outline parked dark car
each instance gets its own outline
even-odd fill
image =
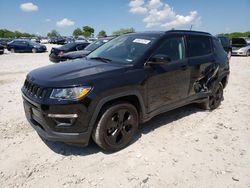
[[[232,43],[230,38],[225,36],[218,36],[218,38],[220,41],[224,49],[228,55],[229,60],[230,59],[232,54]]]
[[[29,40],[17,39],[14,40],[7,44],[7,49],[13,53],[16,52],[33,52],[31,53],[43,52],[47,51],[47,49],[45,45],[42,45],[38,43],[33,42]]]
[[[53,44],[65,45],[64,44],[66,43],[66,39],[63,37],[53,37],[51,38],[50,38],[49,42]]]
[[[0,54],[3,54],[4,52],[4,46],[0,44]]]
[[[29,73],[22,88],[25,112],[27,119],[40,136],[48,140],[60,141],[73,144],[87,145],[91,137],[103,150],[116,151],[127,146],[131,141],[140,124],[161,113],[192,103],[199,103],[203,108],[212,110],[218,107],[223,99],[223,90],[226,86],[229,76],[229,64],[227,56],[219,40],[208,33],[191,31],[173,30],[165,32],[150,32],[126,34],[118,37],[100,47],[84,58],[76,60],[71,63],[66,62],[37,69]]]
[[[86,57],[88,54],[95,50],[99,47],[106,43],[114,38],[115,37],[104,37],[106,38],[101,38],[95,41],[90,44],[83,50],[76,51],[65,53],[61,56],[62,61],[75,59],[80,58]]]
[[[74,43],[69,43],[57,48],[52,48],[49,56],[50,61],[57,63],[61,61],[67,60],[63,57],[64,53],[80,50],[82,50],[88,45],[90,44],[85,42],[84,43],[72,42]]]
[[[249,38],[232,38],[232,55],[246,56],[250,56],[250,42]]]
[[[7,43],[11,42],[13,39],[6,38],[2,38],[0,39],[0,43],[3,47],[4,45],[4,48],[7,48]]]

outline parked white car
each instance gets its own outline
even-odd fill
[[[89,38],[86,40],[90,43],[92,43],[96,41],[98,39],[96,38]]]
[[[250,39],[248,38],[232,38],[232,55],[237,55],[250,56]]]
[[[76,38],[75,42],[87,42],[87,41],[84,37],[80,36]]]
[[[49,39],[47,38],[42,38],[40,41],[40,43],[45,44],[49,43]]]

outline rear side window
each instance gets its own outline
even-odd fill
[[[188,56],[191,57],[201,56],[210,54],[212,52],[212,48],[211,44],[210,37],[204,36],[189,36],[187,37],[188,49]]]
[[[214,47],[214,51],[218,54],[222,53],[226,53],[225,52],[224,48],[223,48],[221,43],[220,43],[218,39],[214,38],[213,39]]]

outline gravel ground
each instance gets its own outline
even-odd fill
[[[229,187],[250,187],[250,57],[231,57],[231,73],[229,83],[224,93],[225,99],[220,107],[212,112],[201,110],[193,105],[186,106],[158,116],[142,126],[132,144],[121,151],[111,154],[105,153],[92,143],[86,148],[73,147],[60,143],[42,141],[25,119],[20,91],[26,75],[32,69],[50,64],[47,53],[31,54],[11,54],[6,52],[4,55],[0,55],[0,145],[0,187],[120,187]]]

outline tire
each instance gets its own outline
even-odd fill
[[[92,137],[96,144],[106,151],[117,151],[127,146],[132,139],[134,135],[138,128],[139,121],[137,109],[131,104],[129,103],[123,102],[107,106],[104,110],[98,123],[92,134]]]
[[[15,53],[15,49],[13,48],[11,48],[10,51],[11,53]]]
[[[246,56],[248,56],[249,58],[250,54],[250,50],[248,50],[246,54]]]
[[[206,110],[213,110],[219,107],[221,103],[221,102],[223,99],[223,86],[221,82],[218,82],[220,83],[215,86],[213,91],[211,95],[209,96],[207,101],[201,104],[201,107]]]
[[[32,53],[37,53],[37,49],[33,48],[32,51]]]
[[[229,50],[228,54],[228,58],[230,61],[231,55],[232,57],[232,53],[231,50]]]

